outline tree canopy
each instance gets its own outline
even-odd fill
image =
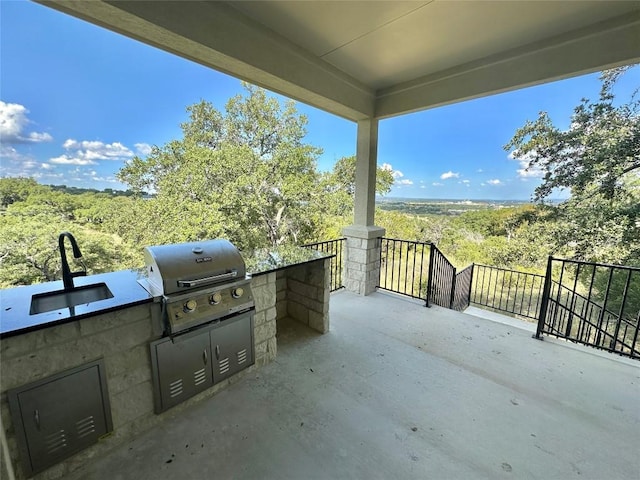
[[[142,265],[142,246],[221,237],[226,237],[245,250],[289,243],[299,244],[341,237],[341,229],[352,222],[356,163],[354,155],[339,159],[331,172],[319,172],[315,163],[322,150],[305,142],[306,118],[298,113],[293,102],[281,103],[256,87],[245,85],[245,95],[234,96],[221,111],[205,100],[187,107],[188,119],[181,125],[183,137],[155,147],[146,158],[135,157],[119,171],[118,177],[131,187],[127,192],[97,191],[40,185],[30,178],[0,178],[0,287],[47,281],[61,276],[56,235],[70,229],[78,239],[90,274]],[[387,230],[387,237],[434,242],[459,268],[473,262],[543,273],[547,254],[602,262],[640,265],[640,105],[634,94],[625,104],[614,99],[614,85],[625,69],[615,69],[602,75],[602,88],[598,101],[583,100],[575,109],[568,130],[557,128],[545,112],[519,129],[505,147],[544,175],[534,197],[539,205],[468,212],[454,217],[376,211],[376,223]],[[392,171],[378,166],[376,193],[387,194],[394,182]],[[571,190],[570,198],[558,204],[548,201],[560,187]]]
[[[148,190],[157,196],[149,205],[160,210],[166,221],[154,226],[163,238],[173,242],[177,235],[183,240],[195,240],[205,238],[228,237],[244,249],[309,240],[319,216],[314,199],[318,177],[315,162],[322,149],[304,143],[306,116],[297,113],[294,102],[289,101],[282,105],[262,89],[245,84],[246,96],[237,95],[228,101],[223,112],[218,111],[210,102],[202,101],[187,108],[189,120],[181,125],[184,137],[155,148],[147,158],[136,157],[118,173],[118,178],[138,191]]]
[[[512,151],[515,157],[528,162],[528,168],[539,170],[543,175],[541,184],[535,191],[535,200],[542,203],[561,189],[570,189],[570,198],[559,205],[553,212],[561,227],[556,233],[556,246],[569,245],[573,256],[582,259],[615,263],[640,264],[640,104],[636,90],[626,103],[616,104],[613,90],[617,80],[629,67],[622,67],[601,73],[602,87],[597,101],[584,100],[574,109],[569,129],[563,130],[554,125],[546,112],[541,112],[535,121],[529,121],[517,131],[505,148]]]

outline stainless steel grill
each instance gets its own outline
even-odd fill
[[[147,276],[143,284],[153,295],[161,298],[164,327],[164,336],[150,343],[155,410],[159,413],[175,405],[248,367],[254,363],[254,317],[255,305],[249,279],[246,275],[245,263],[236,247],[226,240],[218,240],[146,247],[144,251]]]
[[[148,284],[147,287],[152,295],[162,297],[165,331],[169,335],[174,335],[229,316],[254,309],[255,305],[243,258],[236,247],[229,241],[221,239],[207,241],[144,247],[144,253]]]

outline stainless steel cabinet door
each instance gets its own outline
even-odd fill
[[[221,323],[211,330],[211,347],[214,355],[213,372],[214,383],[222,380],[232,375],[254,363],[253,340],[253,313],[248,313],[243,315],[222,321]]]
[[[160,405],[156,404],[156,411],[163,411],[210,387],[213,383],[211,365],[211,353],[209,335],[207,330],[192,336],[188,334],[180,337],[174,341],[167,339],[152,343],[152,355],[156,364],[159,387]]]
[[[9,401],[25,469],[29,474],[38,472],[97,442],[101,436],[112,430],[112,425],[103,362],[100,360],[87,365],[70,370],[8,392]]]

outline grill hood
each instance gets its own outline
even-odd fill
[[[202,288],[211,285],[245,279],[246,269],[244,261],[237,248],[225,238],[205,241],[144,247],[144,256],[148,281],[155,294],[164,295],[170,295],[188,291],[195,288]]]

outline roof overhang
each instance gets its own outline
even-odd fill
[[[258,2],[53,0],[40,3],[284,95],[352,120],[374,117],[384,118],[640,61],[640,2],[620,1],[476,1],[472,2],[435,0],[418,2],[390,1],[367,2],[271,1]]]

